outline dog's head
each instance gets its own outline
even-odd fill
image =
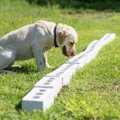
[[[78,41],[78,36],[76,32],[72,27],[65,25],[61,26],[63,27],[58,31],[58,36],[59,46],[61,49],[63,54],[66,56],[71,57],[69,56],[74,56],[76,54],[76,50],[75,45]]]

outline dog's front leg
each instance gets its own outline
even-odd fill
[[[33,49],[33,53],[35,58],[38,70],[43,71],[44,69],[45,64],[44,66],[43,52],[42,49],[39,49],[35,47]]]
[[[47,57],[47,53],[45,52],[44,51],[43,55],[45,66],[48,68],[53,68],[49,65]]]
[[[43,55],[42,51],[39,51],[38,57],[36,58],[37,60],[36,61],[38,69],[38,70],[43,71],[45,66],[44,59],[43,60]]]

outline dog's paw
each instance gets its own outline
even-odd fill
[[[44,66],[39,66],[38,70],[42,72],[44,71]]]
[[[22,68],[22,66],[20,65],[14,65],[16,64],[12,65],[12,68]]]
[[[46,64],[46,68],[52,69],[53,67],[48,64]]]

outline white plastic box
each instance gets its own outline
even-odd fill
[[[32,111],[37,110],[37,111],[41,110],[46,111],[54,102],[54,96],[52,92],[53,92],[52,87],[51,89],[47,89],[38,87],[34,87],[22,100],[22,109],[25,110],[32,112]]]
[[[58,93],[59,93],[62,88],[62,79],[61,81],[60,77],[43,77],[42,79],[37,82],[34,86],[35,87],[44,88],[45,89],[49,89],[50,88],[52,93],[54,97],[56,97]]]

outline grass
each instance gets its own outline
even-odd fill
[[[99,39],[102,35],[108,32],[113,32],[117,34],[116,40],[106,46],[100,51],[98,55],[91,63],[87,65],[82,69],[77,72],[73,77],[69,86],[65,87],[57,98],[56,97],[55,103],[49,110],[44,113],[42,111],[38,112],[34,111],[33,113],[26,112],[21,110],[21,100],[37,81],[45,75],[53,70],[57,68],[65,62],[68,58],[64,57],[59,49],[52,48],[49,52],[48,59],[50,64],[53,66],[53,69],[47,69],[43,72],[36,71],[36,67],[34,59],[23,62],[19,61],[15,63],[22,65],[22,68],[18,69],[14,69],[14,74],[0,74],[0,119],[3,120],[84,120],[88,119],[107,120],[120,119],[120,56],[120,26],[119,28],[120,20],[120,14],[113,11],[109,12],[101,12],[90,10],[81,10],[78,12],[75,10],[68,9],[62,10],[56,7],[39,7],[34,5],[30,5],[23,1],[16,1],[0,0],[0,37],[7,33],[24,25],[32,23],[40,19],[51,21],[58,23],[60,22],[68,24],[72,26],[77,30],[79,37],[79,42],[76,47],[78,53],[85,49],[90,42],[95,39]]]

